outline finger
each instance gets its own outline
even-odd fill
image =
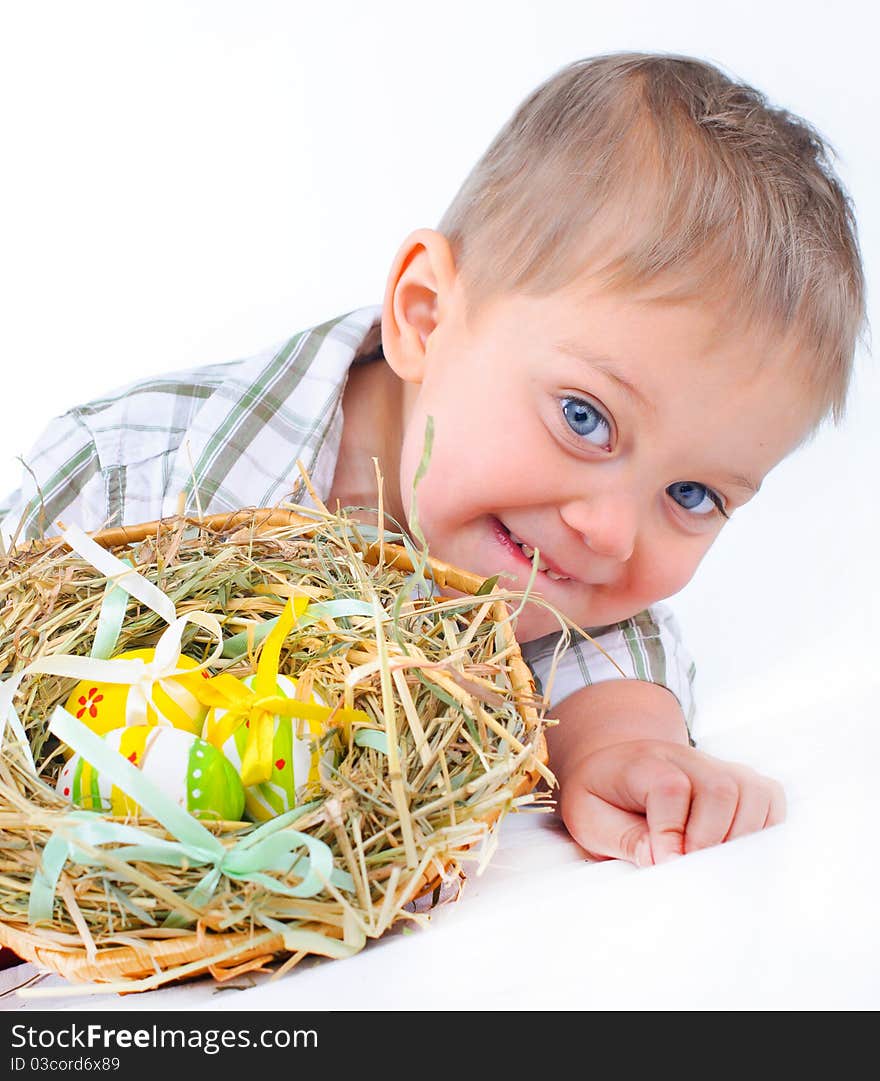
[[[600,859],[616,858],[626,860],[640,866],[650,865],[652,861],[648,827],[644,816],[615,806],[576,784],[563,792],[560,801],[560,810],[566,826],[572,836],[591,858]]]
[[[660,758],[638,760],[625,769],[625,778],[634,796],[640,798],[645,808],[653,859],[653,863],[662,863],[683,854],[685,833],[691,812],[693,793],[692,782],[688,774],[674,763]]]
[[[780,824],[785,821],[787,813],[787,803],[783,786],[778,782],[770,780],[771,792],[771,796],[770,805],[764,827],[766,828],[771,826]]]
[[[770,783],[761,779],[753,783],[745,783],[741,786],[738,805],[731,825],[723,841],[729,841],[741,836],[760,831],[765,827],[771,809],[772,795]]]
[[[723,763],[709,756],[672,746],[666,752],[673,761],[681,761],[682,767],[687,769],[693,785],[693,798],[684,841],[684,852],[691,852],[719,844],[730,837],[745,794],[769,783],[748,767],[733,763]],[[743,832],[753,832],[756,828],[761,828],[768,809],[764,803],[762,824],[755,824],[762,811],[754,806],[753,798],[749,797],[748,803],[743,809]]]
[[[720,844],[727,836],[735,819],[740,800],[741,786],[732,774],[713,774],[708,777],[700,776],[695,779],[693,801],[685,837],[685,852],[691,852]]]

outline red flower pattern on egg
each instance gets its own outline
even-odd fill
[[[77,719],[81,719],[87,711],[92,719],[96,718],[98,713],[97,704],[105,699],[103,694],[98,694],[98,687],[92,687],[89,691],[87,696],[83,695],[78,698],[78,703],[82,708],[77,711],[76,715]]]

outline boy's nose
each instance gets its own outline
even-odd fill
[[[637,531],[637,516],[634,501],[624,495],[607,495],[589,499],[583,498],[566,503],[560,507],[560,514],[565,524],[580,534],[582,540],[594,554],[623,563],[629,559],[634,550]]]

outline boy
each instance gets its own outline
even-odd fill
[[[862,274],[851,209],[813,131],[706,64],[676,56],[612,55],[572,64],[525,100],[468,178],[436,230],[418,230],[403,242],[391,267],[383,304],[312,329],[257,358],[141,381],[54,421],[33,452],[2,526],[5,538],[51,532],[58,519],[90,529],[174,514],[182,491],[189,511],[211,512],[302,498],[294,462],[303,460],[320,497],[331,505],[374,506],[376,457],[385,479],[385,508],[405,524],[428,417],[436,432],[429,468],[418,490],[419,519],[432,555],[523,589],[537,558],[535,590],[597,639],[630,679],[589,643],[576,642],[546,685],[560,624],[545,608],[528,604],[518,618],[516,633],[560,723],[548,734],[562,817],[575,840],[592,856],[652,864],[773,825],[784,818],[784,796],[775,782],[697,751],[689,739],[691,667],[661,600],[683,588],[729,516],[757,491],[765,474],[805,439],[828,413],[841,416],[864,309]]]

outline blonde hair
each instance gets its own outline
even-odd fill
[[[465,287],[469,314],[500,293],[515,291],[541,295],[566,286],[587,269],[613,289],[671,283],[664,296],[676,299],[704,297],[723,302],[733,314],[784,334],[793,332],[815,361],[799,375],[811,386],[821,418],[830,412],[837,421],[843,414],[856,345],[865,324],[864,281],[852,204],[830,164],[833,151],[810,125],[782,109],[770,107],[761,92],[732,80],[710,64],[688,57],[626,53],[596,57],[572,63],[540,86],[521,104],[471,172],[437,227],[449,240]]]

